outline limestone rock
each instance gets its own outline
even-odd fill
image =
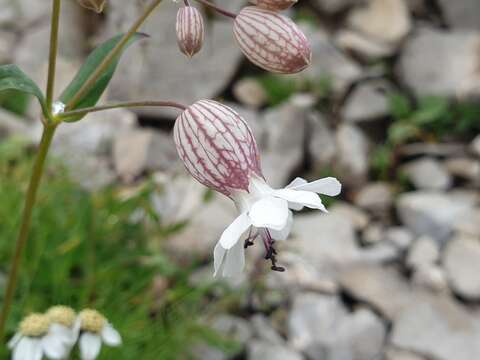
[[[417,189],[432,190],[444,190],[449,188],[452,183],[452,178],[444,166],[438,161],[432,158],[425,157],[406,164],[402,169],[409,179]]]
[[[381,81],[375,81],[359,85],[348,98],[343,109],[343,117],[345,121],[352,123],[379,119],[389,114],[389,105],[387,97],[387,92],[389,91],[389,87],[388,83]]]

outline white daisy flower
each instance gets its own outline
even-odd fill
[[[74,310],[69,307],[60,305],[52,307],[48,310],[46,314],[50,320],[49,335],[57,337],[64,345],[69,353],[78,339],[78,334],[79,330],[76,324],[76,314]]]
[[[8,346],[12,351],[12,360],[40,360],[46,357],[50,359],[58,360],[65,359],[68,354],[67,349],[58,337],[49,332],[50,324],[50,320],[46,315],[38,314],[31,314],[24,319],[20,324],[18,331],[9,342]]]
[[[77,321],[77,326],[80,332],[79,342],[80,354],[82,360],[95,360],[99,355],[101,350],[102,342],[109,346],[115,347],[121,345],[122,342],[120,334],[113,327],[104,316],[95,310],[89,309],[85,309],[78,314]]]

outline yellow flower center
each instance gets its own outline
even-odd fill
[[[56,323],[68,327],[72,327],[74,323],[76,314],[74,310],[69,307],[65,306],[55,306],[48,309],[47,315],[52,323]]]
[[[100,333],[104,326],[107,321],[105,317],[96,310],[86,309],[80,312],[79,316],[81,323],[81,330],[96,333]]]
[[[20,323],[19,330],[22,335],[30,337],[39,337],[45,335],[48,331],[50,323],[49,318],[45,315],[35,313],[28,316]]]

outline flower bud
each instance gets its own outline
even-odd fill
[[[202,16],[199,10],[191,6],[186,6],[181,8],[180,8],[177,14],[176,30],[177,36],[177,40],[180,50],[189,57],[191,57],[201,50],[204,39],[204,25]]]
[[[190,174],[201,183],[206,186],[229,196],[236,190],[243,190],[248,191],[250,178],[253,174],[263,178],[260,166],[260,160],[257,146],[252,131],[246,121],[234,110],[217,102],[209,100],[201,100],[190,106],[177,118],[174,129],[174,138],[178,153]]]
[[[234,33],[237,40],[242,51],[249,60],[258,66],[271,72],[285,74],[290,74],[299,72],[306,68],[311,62],[311,48],[308,40],[302,32],[293,21],[286,17],[270,10],[263,9],[258,7],[250,6],[243,9],[236,18],[234,24]]]
[[[81,6],[94,11],[98,13],[100,13],[103,11],[106,1],[107,0],[77,0],[78,2]]]
[[[268,9],[268,10],[277,11],[284,10],[292,6],[297,3],[298,0],[250,0],[250,4],[251,3],[261,8]]]

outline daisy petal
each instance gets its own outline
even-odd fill
[[[273,195],[285,200],[292,204],[302,205],[314,209],[318,209],[322,211],[327,212],[327,211],[318,195],[312,192],[306,191],[302,191],[287,189],[283,189],[279,190],[275,190]]]
[[[237,242],[237,244],[229,250],[227,252],[225,262],[223,269],[223,276],[228,277],[236,277],[242,273],[245,266],[245,251],[244,246],[241,242]]]
[[[66,344],[62,342],[62,339],[56,336],[56,334],[51,332],[45,336],[41,340],[41,344],[44,352],[48,358],[55,360],[60,360],[66,358],[68,352]]]
[[[273,197],[266,197],[253,204],[249,213],[249,216],[254,226],[260,228],[266,228],[276,230],[282,230],[285,226],[288,220],[288,204],[285,200]]]
[[[117,346],[121,345],[122,341],[121,337],[118,331],[116,329],[115,330],[111,324],[106,324],[102,330],[101,336],[106,345],[113,346]]]
[[[13,349],[21,339],[22,337],[22,336],[18,331],[9,341],[7,344],[7,346],[9,349]]]
[[[315,193],[322,194],[329,196],[336,196],[340,194],[342,187],[341,183],[337,179],[332,177],[328,177],[311,182],[310,183],[300,184],[290,188],[293,190],[299,190],[315,192]]]
[[[286,225],[283,229],[279,231],[275,230],[270,230],[271,237],[275,240],[280,241],[286,240],[290,234],[293,224],[293,214],[290,210],[288,220]]]
[[[223,265],[225,256],[227,252],[228,251],[224,249],[219,242],[218,242],[215,247],[214,252],[214,278],[218,275],[220,270],[223,269]]]
[[[252,224],[252,223],[247,214],[248,213],[243,213],[233,221],[227,228],[223,233],[219,241],[220,245],[226,250],[231,249],[239,240],[242,235]]]
[[[81,359],[84,360],[95,360],[99,354],[101,349],[101,339],[98,335],[87,332],[84,332],[80,337],[79,345],[80,349]]]
[[[286,186],[287,190],[289,188],[294,188],[298,186],[304,185],[308,183],[307,180],[304,179],[300,177],[298,177],[294,179],[290,184]]]

